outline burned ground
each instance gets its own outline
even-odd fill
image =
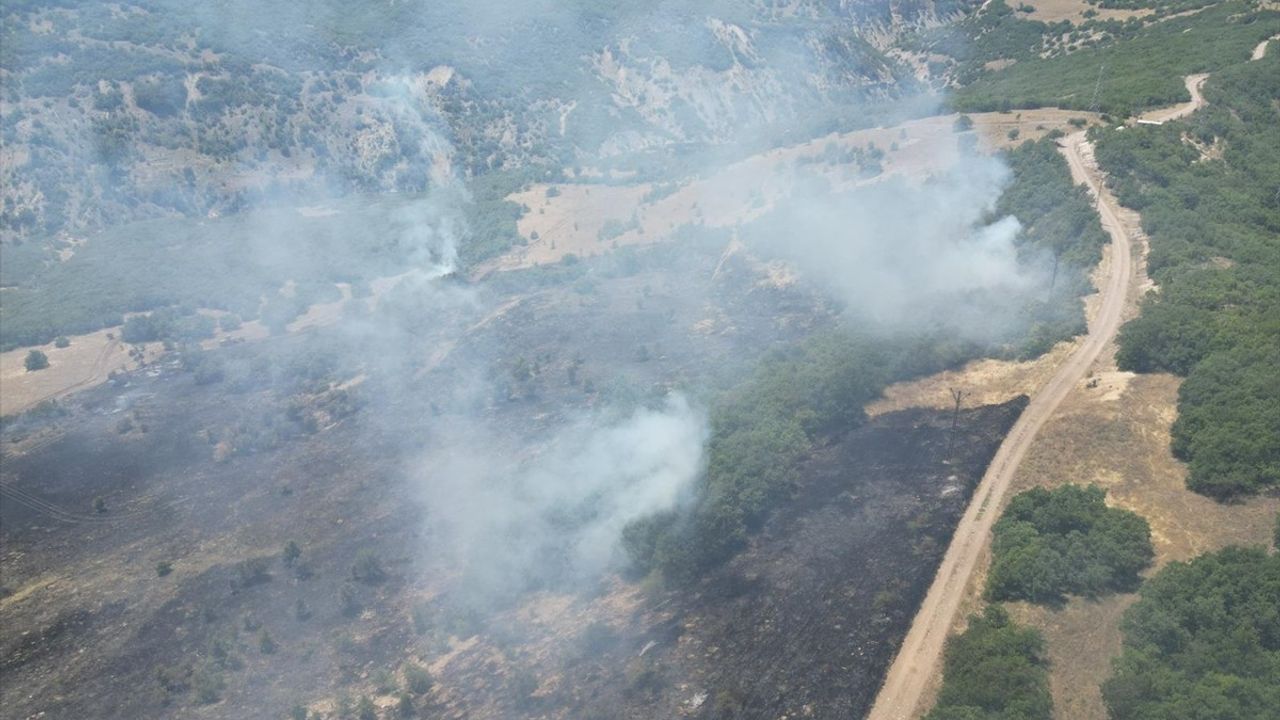
[[[652,717],[655,712],[703,716],[853,715],[868,704],[973,487],[1020,404],[964,411],[948,464],[950,415],[931,411],[894,412],[825,443],[806,462],[798,491],[761,529],[746,552],[690,589],[613,576],[590,588],[542,587],[481,609],[459,601],[431,543],[413,468],[431,461],[432,440],[446,427],[482,420],[497,442],[517,453],[536,453],[546,434],[592,408],[641,404],[674,389],[724,387],[767,352],[833,323],[836,312],[798,285],[782,283],[720,235],[684,243],[502,275],[474,284],[444,279],[472,299],[399,327],[394,367],[377,361],[391,349],[374,342],[363,365],[315,362],[329,348],[366,344],[367,336],[343,327],[212,350],[227,379],[203,384],[170,359],[78,396],[60,414],[9,421],[5,427],[0,537],[4,566],[0,621],[4,625],[2,717],[282,717],[295,702],[334,718],[344,697],[368,694],[389,707],[407,662],[430,668],[436,686],[414,700],[422,717]],[[380,573],[353,568],[361,555],[372,557]],[[294,562],[281,557],[290,540],[302,551]],[[360,401],[334,405],[333,398],[348,391]]]
[[[858,717],[870,707],[882,675],[930,582],[953,529],[988,461],[1026,402],[1022,399],[961,412],[953,458],[947,458],[951,414],[917,409],[888,414],[820,449],[805,465],[803,486],[771,518],[744,553],[691,588],[648,591],[640,602],[615,585],[598,597],[570,600],[571,609],[550,613],[546,623],[535,623],[544,639],[504,645],[502,638],[528,631],[529,606],[499,616],[492,625],[500,630],[465,648],[442,665],[441,680],[451,685],[491,674],[492,682],[472,685],[447,716],[597,718],[695,717],[699,718]],[[510,686],[523,673],[528,677],[524,694]]]

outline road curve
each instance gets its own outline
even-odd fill
[[[1150,111],[1139,116],[1140,121],[1161,123],[1184,117],[1203,107],[1206,103],[1201,91],[1202,85],[1209,75],[1205,73],[1186,76],[1184,80],[1185,86],[1191,98],[1189,102],[1169,107]]]
[[[889,671],[868,717],[872,720],[913,720],[927,685],[936,674],[945,643],[970,578],[981,557],[1005,495],[1022,460],[1039,431],[1073,387],[1077,385],[1115,335],[1121,323],[1132,272],[1131,240],[1116,214],[1117,203],[1109,191],[1087,172],[1082,150],[1087,143],[1084,130],[1066,137],[1060,144],[1076,183],[1084,183],[1096,199],[1102,225],[1111,237],[1111,261],[1101,288],[1101,303],[1082,344],[1037,392],[1004,440],[983,477],[955,533],[932,584]],[[1195,80],[1191,106],[1197,106],[1199,82]]]

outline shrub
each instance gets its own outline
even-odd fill
[[[274,654],[277,649],[277,645],[269,633],[264,628],[259,635],[259,649],[264,654]]]
[[[29,372],[36,371],[48,368],[50,365],[47,355],[41,351],[33,349],[29,351],[24,360],[24,367]]]
[[[997,605],[989,605],[981,616],[973,615],[965,632],[950,639],[945,650],[943,683],[936,705],[924,720],[977,720],[989,718],[1005,720],[1048,720],[1052,715],[1052,700],[1049,690],[1043,638],[1036,630],[1014,625],[1005,611]]]
[[[168,561],[161,561],[156,564],[155,570],[158,577],[164,577],[168,575],[172,572],[172,564]]]
[[[235,564],[235,583],[242,587],[248,587],[267,582],[271,579],[267,561],[262,558],[250,558]]]
[[[351,575],[354,580],[368,584],[376,584],[384,581],[387,577],[380,560],[376,554],[370,551],[362,551],[358,556],[351,569]]]
[[[410,692],[419,695],[424,695],[430,692],[433,686],[433,680],[427,669],[415,663],[407,663],[403,670],[405,685]]]
[[[993,559],[987,589],[988,596],[995,600],[1028,600],[1034,602],[1060,602],[1067,593],[1094,597],[1109,591],[1132,590],[1140,580],[1138,573],[1149,565],[1154,555],[1148,524],[1140,516],[1125,510],[1105,507],[1105,490],[1094,486],[1085,487],[1067,485],[1051,491],[1035,488],[1015,496],[994,528]]]
[[[1268,554],[1261,548],[1232,548],[1184,562],[1171,562],[1141,587],[1139,599],[1125,614],[1122,624],[1124,635],[1122,655],[1114,662],[1114,675],[1102,685],[1103,698],[1113,720],[1136,720],[1150,718],[1211,717],[1217,719],[1273,718],[1280,703],[1280,644],[1277,633],[1280,612],[1280,554]]]
[[[347,617],[353,617],[359,614],[362,607],[358,595],[353,587],[345,584],[340,591],[340,609],[342,614]]]
[[[69,347],[71,343],[70,339],[67,336],[63,335],[57,337],[54,342],[55,348],[65,348]]]
[[[295,541],[291,540],[285,544],[282,553],[282,561],[286,567],[292,567],[301,556],[301,550],[299,545]]]

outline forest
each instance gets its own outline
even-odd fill
[[[1115,661],[1114,674],[1102,687],[1112,720],[1142,720],[1148,718],[1212,717],[1216,720],[1249,720],[1272,717],[1280,706],[1280,607],[1280,555],[1257,548],[1230,548],[1185,562],[1171,563],[1143,585],[1138,602],[1127,611],[1123,623],[1125,635],[1123,654]]]
[[[1183,123],[1096,132],[1097,158],[1111,175],[1119,200],[1142,213],[1143,228],[1151,237],[1150,274],[1161,290],[1145,298],[1141,316],[1121,329],[1117,359],[1121,368],[1141,372],[1167,371],[1186,377],[1179,394],[1178,418],[1172,430],[1174,454],[1189,464],[1188,484],[1194,490],[1223,500],[1280,484],[1280,245],[1274,241],[1280,229],[1280,128],[1274,104],[1280,93],[1280,60],[1273,52],[1266,59],[1226,68],[1209,78],[1204,89],[1209,105]]]

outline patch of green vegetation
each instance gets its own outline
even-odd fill
[[[28,352],[24,359],[24,367],[27,372],[32,372],[47,369],[50,365],[47,354],[42,351],[33,349]]]
[[[687,581],[731,556],[744,544],[749,533],[760,526],[772,504],[792,492],[799,464],[818,439],[850,431],[866,421],[863,406],[892,381],[942,369],[972,355],[972,347],[928,337],[904,341],[885,341],[832,330],[767,357],[751,379],[728,393],[714,409],[707,465],[694,507],[686,513],[668,512],[633,523],[624,530],[624,544],[635,565],[642,571],[657,569],[670,580]]]
[[[1208,716],[1218,720],[1241,720],[1274,717],[1280,702],[1280,556],[1258,548],[1229,548],[1186,562],[1172,562],[1142,586],[1140,600],[1127,611],[1123,622],[1124,642],[1122,655],[1115,661],[1113,675],[1103,686],[1103,697],[1113,720],[1152,720]]]
[[[1140,581],[1139,572],[1149,566],[1154,556],[1148,523],[1134,512],[1105,506],[1105,490],[1094,486],[1065,485],[1050,491],[1039,487],[1019,494],[1013,498],[994,528],[993,559],[986,592],[992,600],[1025,600],[1041,603],[1061,603],[1068,594],[1096,597],[1109,592],[1133,590]]]
[[[1168,371],[1188,377],[1179,392],[1179,416],[1172,430],[1173,453],[1189,463],[1189,488],[1222,499],[1280,484],[1280,245],[1275,241],[1280,228],[1280,116],[1275,103],[1280,94],[1280,58],[1269,57],[1227,68],[1208,79],[1204,91],[1209,105],[1184,122],[1096,133],[1097,159],[1110,175],[1120,202],[1141,211],[1143,228],[1151,236],[1150,273],[1161,290],[1146,297],[1140,317],[1121,328],[1117,361],[1122,369],[1143,372]],[[1222,157],[1203,156],[1197,146],[1219,148]]]
[[[1013,108],[1059,107],[1080,110],[1091,110],[1095,104],[1102,112],[1124,117],[1145,109],[1189,100],[1183,81],[1185,75],[1214,71],[1241,62],[1258,42],[1280,31],[1280,11],[1257,9],[1252,3],[1232,1],[1207,8],[1195,14],[1148,23],[1108,42],[1049,57],[1027,57],[1010,66],[978,76],[954,94],[951,105],[962,112],[1007,110]]]
[[[1021,242],[1025,246],[1048,251],[1054,258],[1055,271],[1047,301],[1034,308],[1017,355],[1022,358],[1035,357],[1049,350],[1055,343],[1083,332],[1086,328],[1083,306],[1079,298],[1092,292],[1090,273],[1101,257],[1102,248],[1108,241],[1085,187],[1074,184],[1065,160],[1058,151],[1055,137],[1026,143],[1004,154],[1014,177],[999,199],[992,214],[993,218],[1012,214],[1023,226]]]
[[[942,25],[925,31],[913,38],[909,37],[903,45],[909,50],[946,55],[957,62],[954,74],[958,82],[968,83],[982,74],[986,63],[998,60],[1014,60],[1019,61],[1036,57],[1042,49],[1047,35],[1059,35],[1070,30],[1072,26],[1067,22],[1049,24],[1025,18],[1002,0],[993,0],[980,11],[952,24]]]
[[[981,616],[973,615],[965,632],[950,639],[945,652],[944,681],[935,706],[924,720],[1048,720],[1052,715],[1052,701],[1048,685],[1047,659],[1042,636],[1034,629],[1020,627],[1012,622],[1005,611],[997,605],[989,605]]]

